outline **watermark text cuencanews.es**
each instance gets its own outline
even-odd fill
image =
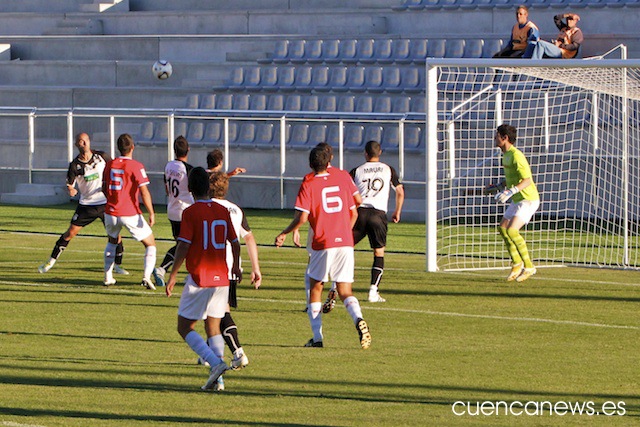
[[[626,412],[624,401],[608,401],[601,403],[597,403],[593,401],[575,402],[570,402],[560,401],[556,402],[544,401],[514,401],[510,402],[504,401],[495,401],[471,402],[455,401],[452,406],[452,412],[457,416],[563,416],[572,415],[595,416],[624,416]]]

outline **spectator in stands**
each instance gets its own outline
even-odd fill
[[[553,58],[571,59],[576,57],[580,47],[584,40],[582,32],[577,26],[577,22],[581,19],[576,13],[566,13],[554,16],[554,23],[560,31],[556,39],[552,42],[548,42],[541,40],[534,42],[530,42],[527,51],[523,57],[532,59]]]
[[[494,55],[494,58],[517,58],[522,57],[530,42],[534,42],[539,40],[539,29],[534,23],[529,20],[528,15],[528,8],[523,5],[519,5],[516,11],[516,17],[517,23],[513,26],[510,40],[506,46]]]
[[[207,171],[210,173],[218,172],[222,171],[224,158],[224,154],[221,150],[217,148],[208,153],[206,160],[207,162]],[[227,173],[228,177],[247,172],[245,168],[237,167],[232,171]]]

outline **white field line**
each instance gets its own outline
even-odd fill
[[[12,427],[46,427],[41,425],[27,424],[20,423],[8,421],[2,421],[1,425],[3,426]]]
[[[498,316],[494,315],[474,314],[436,311],[430,310],[419,310],[395,308],[378,306],[367,306],[365,310],[372,310],[390,312],[396,312],[437,316],[498,320],[517,322],[528,322],[545,323],[596,328],[622,329],[631,330],[640,330],[639,326],[619,325],[615,325],[566,320],[560,320],[529,317]],[[239,300],[262,303],[289,304],[304,305],[304,300],[284,300],[248,297],[238,297]],[[128,294],[141,294],[153,297],[166,297],[163,291],[152,292],[141,290],[141,291],[112,288],[101,288],[110,292]],[[0,285],[55,287],[60,287],[60,284],[31,283],[4,281],[0,281]],[[175,293],[174,298],[180,296]]]

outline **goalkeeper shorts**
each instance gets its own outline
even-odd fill
[[[540,205],[540,200],[523,200],[514,204],[513,201],[508,207],[504,214],[504,218],[508,220],[518,217],[522,221],[524,225],[528,224],[535,213],[538,209]]]

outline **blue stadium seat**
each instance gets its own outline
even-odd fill
[[[383,150],[397,150],[399,143],[399,130],[397,125],[389,124],[385,126],[383,135],[381,143]]]
[[[311,63],[320,63],[323,61],[322,56],[323,41],[320,38],[315,40],[307,40],[305,45],[305,49],[304,58],[306,62]]]
[[[326,142],[332,146],[333,147],[338,147],[340,142],[339,135],[340,128],[338,123],[331,123],[327,128],[327,133]]]
[[[267,106],[267,99],[266,95],[262,94],[252,94],[250,100],[250,109],[255,111],[259,111],[266,110]]]
[[[192,122],[189,126],[188,132],[186,137],[190,144],[200,143],[203,139],[204,135],[204,122]]]
[[[321,142],[326,142],[327,134],[327,125],[323,124],[316,123],[310,125],[309,130],[308,145],[312,147],[316,145]]]
[[[221,110],[231,110],[233,107],[233,94],[224,93],[222,94],[218,94],[216,97],[216,109]]]
[[[345,63],[354,63],[358,61],[356,56],[357,50],[357,41],[354,39],[344,39],[346,40],[341,40],[340,45],[340,49],[339,58],[340,62]]]
[[[160,146],[166,146],[168,139],[168,124],[165,120],[155,124],[154,125],[153,145]]]
[[[280,142],[274,140],[274,124],[272,123],[260,122],[256,124],[254,144],[257,146],[271,146]]]
[[[478,7],[475,1],[476,0],[458,0],[457,3],[460,8],[468,10],[477,8]]]
[[[309,135],[309,125],[305,123],[295,123],[291,125],[291,127],[288,136],[288,140],[287,145],[295,147],[306,146],[308,141]]]
[[[373,63],[377,60],[374,55],[374,39],[363,39],[358,41],[357,46],[357,52],[356,57],[359,63]]]
[[[214,94],[206,94],[202,96],[202,97],[199,109],[211,110],[215,109],[216,101],[216,95]]]
[[[239,127],[237,123],[233,122],[229,122],[229,142],[232,143],[236,143],[238,139]],[[222,136],[222,140],[224,143],[224,133]]]
[[[306,61],[305,56],[305,40],[292,40],[289,44],[288,58],[289,62],[294,63],[303,63]]]
[[[405,149],[413,152],[418,151],[422,148],[424,148],[423,134],[423,130],[420,125],[410,124],[406,124],[404,131],[405,141],[404,143]]]
[[[323,40],[322,47],[322,58],[325,63],[336,63],[340,62],[339,53],[340,55],[340,40]]]
[[[472,39],[470,40],[466,40],[465,43],[463,57],[466,58],[481,58],[483,53],[483,39]]]
[[[424,5],[423,0],[405,0],[405,6],[410,10],[421,10],[425,8],[425,3]]]
[[[421,96],[420,95],[413,97],[411,100],[411,107],[409,111],[416,113],[425,113],[426,111],[426,101],[425,96]]]
[[[363,96],[358,96],[356,100],[355,108],[355,112],[364,113],[369,113],[373,112],[373,100],[371,96],[365,96],[367,95]]]
[[[386,91],[393,92],[400,92],[402,91],[400,75],[400,71],[398,67],[385,67],[383,71],[383,85]]]
[[[318,111],[319,105],[318,95],[310,95],[305,97],[302,100],[302,111]]]
[[[311,87],[313,90],[324,91],[330,91],[329,82],[329,67],[325,66],[314,66],[313,69]]]
[[[229,139],[239,146],[253,146],[255,139],[255,125],[253,122],[243,121],[238,124],[239,129],[236,136],[234,140]]]
[[[351,95],[342,95],[338,97],[337,104],[337,111],[342,112],[354,112],[355,108],[355,96]]]
[[[373,111],[376,113],[391,113],[391,98],[388,96],[379,96],[375,98],[374,103]]]
[[[284,108],[284,98],[282,94],[273,94],[271,95],[270,95],[268,100],[267,109],[270,111],[282,111]]]
[[[187,96],[187,100],[185,104],[185,108],[188,109],[198,109],[199,101],[199,95],[197,94],[192,94]]]
[[[244,67],[234,67],[231,72],[229,81],[228,81],[227,85],[231,90],[238,89],[244,89]]]
[[[445,56],[446,48],[446,40],[442,39],[430,39],[428,42],[428,46],[427,57],[432,57],[441,58]]]
[[[392,51],[390,61],[401,64],[406,63],[410,63],[412,59],[410,50],[411,41],[408,39],[395,39],[392,45]],[[386,62],[387,60],[386,58],[381,62]],[[426,54],[426,43],[425,45],[425,56]]]
[[[277,63],[284,63],[288,62],[289,40],[281,40],[276,43],[275,51],[274,51],[272,59],[272,62]]]
[[[174,138],[180,136],[182,136],[186,138],[187,136],[188,125],[186,121],[180,120],[175,120],[174,123]]]
[[[485,39],[483,45],[482,58],[492,58],[494,54],[495,54],[501,50],[503,46],[503,43],[501,39]]]
[[[460,3],[456,0],[438,0],[438,4],[441,8],[450,10],[452,9],[456,9],[460,8]]]
[[[345,85],[349,91],[356,92],[363,92],[366,90],[365,83],[365,67],[355,67],[349,69],[347,81]]]
[[[135,141],[143,145],[151,145],[151,141],[153,140],[154,132],[154,121],[146,121],[141,124],[140,132]]]
[[[345,125],[344,134],[344,144],[345,148],[352,149],[361,147],[363,143],[364,133],[364,126],[350,123]]]
[[[249,102],[250,98],[249,94],[243,93],[238,93],[233,95],[233,102],[232,106],[234,110],[249,110]]]
[[[366,89],[371,92],[375,93],[384,92],[383,67],[367,67],[365,75],[365,81]]]
[[[442,8],[442,6],[440,2],[440,0],[422,0],[422,4],[426,9],[430,9],[434,10]]]
[[[273,91],[277,90],[278,78],[278,67],[274,66],[269,66],[265,67],[261,67],[260,78],[260,87],[262,90]]]
[[[295,79],[293,84],[291,88],[297,90],[305,90],[311,88],[312,74],[312,66],[299,66],[295,68]]]
[[[277,82],[276,89],[283,91],[291,91],[295,90],[294,83],[294,78],[296,71],[296,67],[290,66],[279,66],[277,74]]]
[[[208,121],[205,126],[205,132],[203,138],[203,143],[216,144],[224,142],[223,129],[223,124],[221,120],[216,120],[214,121]]]
[[[363,139],[363,147],[366,142],[371,141],[376,141],[382,143],[383,131],[383,127],[379,125],[375,124],[366,124],[365,131]]]
[[[347,67],[341,66],[337,67],[333,67],[331,70],[329,84],[330,90],[337,92],[345,92],[349,89],[346,85],[347,77]]]
[[[410,56],[411,62],[420,64],[424,63],[428,55],[429,43],[427,39],[412,39],[410,45]],[[403,60],[397,62],[403,63],[408,62]]]
[[[445,58],[462,58],[464,54],[465,44],[465,40],[455,39],[446,40],[445,47],[446,45],[445,54]]]
[[[324,95],[320,98],[319,111],[326,112],[335,112],[337,109],[337,103],[335,95],[330,94],[328,95]]]
[[[284,110],[289,111],[300,111],[301,109],[301,99],[300,95],[296,94],[291,94],[286,97],[285,106]]]
[[[242,89],[259,89],[261,76],[261,69],[257,65],[252,67],[246,67],[244,70],[244,80]]]
[[[393,50],[393,41],[390,39],[376,39],[374,47],[374,61],[381,63],[392,63],[394,59],[392,58]]]
[[[405,96],[400,96],[394,98],[392,102],[392,113],[406,113],[410,111],[410,107],[411,97]]]

